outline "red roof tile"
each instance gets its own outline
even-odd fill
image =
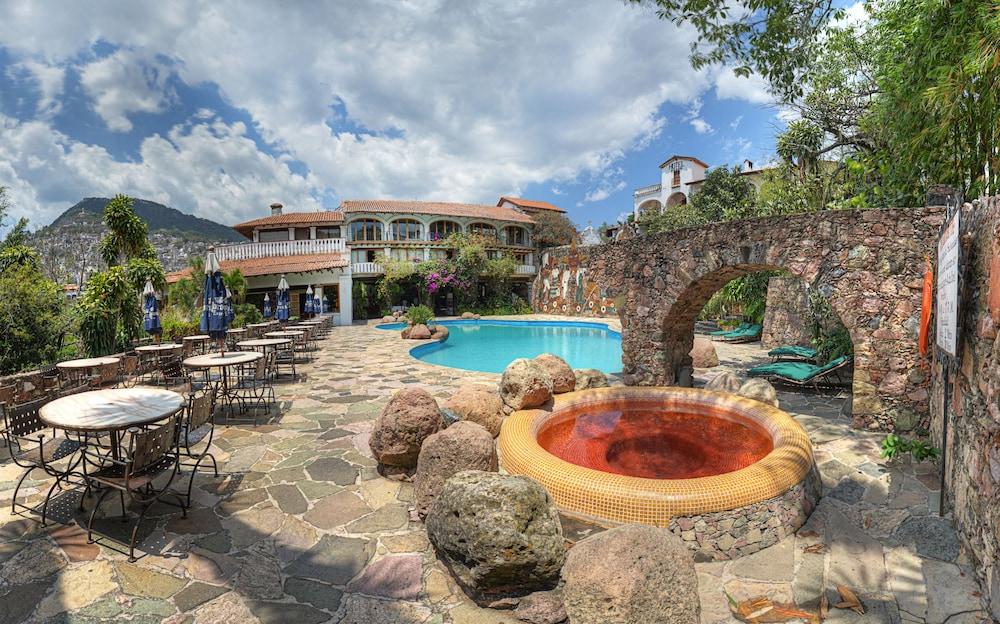
[[[220,261],[220,265],[223,271],[230,271],[234,269],[239,269],[245,277],[275,274],[275,275],[325,270],[335,268],[343,268],[349,265],[346,253],[334,253],[332,254],[308,254],[288,256],[278,256],[252,259]],[[168,273],[166,277],[168,284],[191,276],[191,268]]]
[[[264,226],[294,225],[307,223],[314,224],[339,223],[343,221],[343,214],[338,211],[318,211],[316,212],[292,212],[264,217],[234,225],[233,229],[250,238],[254,229]]]
[[[406,213],[489,219],[525,223],[534,223],[530,216],[513,209],[496,206],[473,204],[408,200],[344,200],[339,208],[344,213],[366,212],[379,213]]]
[[[523,208],[549,210],[560,212],[566,212],[564,209],[544,201],[527,199],[509,196],[501,196],[497,205],[499,206],[505,201],[509,202]]]

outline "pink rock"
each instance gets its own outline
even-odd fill
[[[370,439],[370,448],[376,460],[383,464],[408,468],[415,467],[422,443],[430,435],[444,428],[444,422],[435,399],[423,388],[405,388],[394,395],[375,422]]]
[[[549,374],[552,379],[554,393],[564,393],[573,391],[575,389],[576,379],[572,368],[561,358],[549,353],[544,353],[535,357],[534,361],[540,364]]]
[[[370,564],[364,571],[361,576],[353,580],[347,587],[348,591],[369,595],[401,600],[417,600],[422,588],[421,576],[422,572],[422,559],[420,554],[404,554],[387,556]]]
[[[408,338],[413,339],[430,339],[432,335],[428,327],[423,324],[416,324],[410,329]]]
[[[693,360],[693,366],[696,368],[711,368],[719,365],[719,359],[715,348],[711,341],[702,337],[695,337],[693,347],[690,353]]]

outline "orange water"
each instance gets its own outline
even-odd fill
[[[716,475],[741,469],[763,458],[774,448],[769,434],[757,427],[710,415],[658,410],[625,408],[584,414],[543,425],[538,435],[538,443],[548,451],[573,464],[606,472],[639,477],[662,479],[678,479]]]

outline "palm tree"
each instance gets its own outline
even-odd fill
[[[239,269],[234,269],[227,272],[223,271],[223,280],[226,286],[232,294],[233,304],[243,304],[248,286],[248,282]]]

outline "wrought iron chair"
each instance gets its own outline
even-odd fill
[[[259,359],[238,368],[236,382],[232,387],[233,391],[241,406],[241,411],[262,409],[266,413],[275,400],[272,375],[275,353],[271,351],[266,353]],[[257,419],[254,415],[253,424],[257,425]]]
[[[119,362],[108,362],[97,367],[97,374],[90,379],[90,385],[94,388],[105,388],[113,386],[117,384],[119,380]]]
[[[280,374],[281,367],[287,367],[293,380],[297,379],[296,366],[296,354],[294,341],[291,341],[287,344],[277,346],[275,351],[276,355],[276,370]]]
[[[88,543],[93,543],[93,522],[97,512],[106,496],[115,490],[119,493],[123,519],[128,519],[126,498],[143,506],[135,522],[129,542],[129,562],[136,562],[134,551],[139,528],[149,509],[156,501],[181,507],[183,516],[187,517],[187,507],[184,497],[169,489],[179,471],[177,450],[178,434],[178,422],[176,413],[163,423],[144,429],[131,427],[128,431],[128,443],[123,460],[99,454],[92,458],[90,447],[85,447],[84,456],[104,465],[99,469],[86,475],[88,488],[94,490],[100,489],[104,490],[96,502],[88,520]],[[160,476],[168,473],[170,478],[160,489],[154,488],[154,481]],[[176,498],[176,504],[163,500],[166,495]]]
[[[215,396],[213,388],[209,386],[188,395],[188,401],[180,423],[178,446],[178,466],[192,468],[186,494],[187,506],[191,506],[191,494],[194,480],[203,461],[207,458],[211,460],[214,477],[219,476],[216,458],[209,452],[214,436],[214,424],[212,416],[214,409]]]
[[[11,407],[0,405],[3,414],[4,428],[2,433],[10,449],[12,461],[18,466],[26,470],[18,481],[12,496],[12,513],[17,513],[18,507],[34,512],[38,510],[17,503],[17,495],[22,484],[35,469],[43,470],[48,476],[56,478],[46,495],[41,512],[41,522],[44,527],[47,523],[47,514],[49,502],[54,492],[73,475],[83,479],[84,475],[74,472],[82,457],[70,460],[68,466],[62,469],[55,465],[62,459],[71,458],[81,447],[80,442],[57,434],[43,423],[39,416],[39,409],[50,400],[44,398]]]

